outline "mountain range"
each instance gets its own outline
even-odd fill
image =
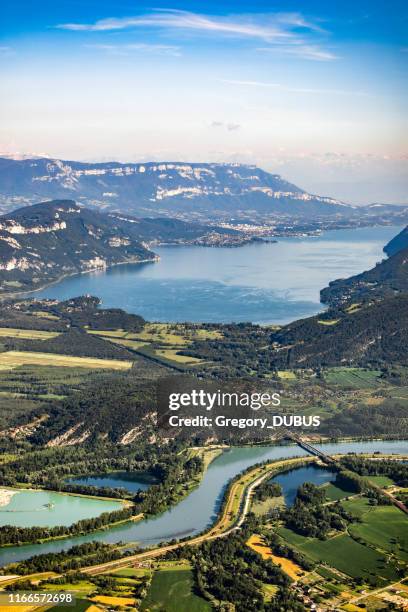
[[[0,292],[12,292],[36,289],[67,275],[99,269],[123,263],[154,261],[158,257],[149,249],[150,245],[162,242],[195,242],[215,244],[218,240],[236,243],[246,239],[233,230],[187,223],[176,219],[162,218],[137,218],[115,213],[105,213],[81,207],[71,200],[54,200],[21,208],[0,218]]]
[[[46,199],[75,199],[78,203],[104,211],[119,211],[142,216],[168,216],[191,220],[255,219],[261,217],[316,219],[380,217],[386,215],[408,215],[408,207],[385,206],[380,204],[363,207],[353,207],[333,198],[310,194],[276,174],[272,174],[252,165],[211,163],[157,162],[141,163],[89,163],[46,158],[16,160],[9,158],[0,158],[0,208],[4,213],[19,207]]]

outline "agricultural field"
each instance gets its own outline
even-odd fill
[[[97,595],[92,598],[91,601],[103,604],[107,606],[118,606],[122,607],[129,606],[133,606],[136,602],[135,598],[131,597],[111,596]]]
[[[174,349],[155,349],[155,355],[162,357],[168,360],[187,365],[193,365],[198,363],[202,363],[201,359],[186,355],[180,354],[178,350]]]
[[[120,338],[106,337],[107,338],[103,338],[111,342],[120,346],[123,346],[132,350],[137,350],[142,347],[147,345],[146,344],[148,343],[144,342],[135,340],[125,339]]]
[[[39,311],[31,311],[31,314],[41,319],[44,319],[52,321],[56,321],[60,320],[60,317],[55,314],[50,313],[50,312],[38,310]]]
[[[156,611],[177,612],[210,612],[211,606],[207,601],[193,593],[193,576],[191,570],[179,569],[157,571],[153,577],[147,596],[142,603],[141,607],[141,611],[152,612]]]
[[[181,350],[187,348],[194,342],[222,339],[223,335],[220,331],[202,328],[193,325],[160,323],[146,323],[142,331],[136,333],[121,329],[113,330],[87,330],[87,333],[98,336],[115,344],[137,352],[148,357],[152,357],[166,365],[176,365],[182,368],[203,364],[204,360],[196,357],[180,354]]]
[[[380,585],[385,585],[390,582],[398,580],[398,575],[395,564],[387,561],[386,555],[355,541],[347,534],[342,534],[323,541],[318,539],[301,536],[286,528],[279,528],[278,533],[284,540],[314,561],[326,563],[330,566],[354,578],[362,577],[364,580],[377,579]]]
[[[324,490],[327,501],[335,501],[343,499],[353,494],[352,492],[342,489],[338,487],[334,483],[330,483],[321,486]]]
[[[224,338],[222,334],[219,330],[209,330],[195,326],[190,326],[182,324],[158,323],[146,323],[142,331],[137,333],[126,331],[122,329],[114,330],[88,330],[88,333],[109,338],[118,338],[132,340],[138,340],[143,342],[156,343],[160,345],[179,346],[186,346],[194,341],[215,340]]]
[[[32,340],[48,340],[57,337],[61,333],[56,332],[37,330],[31,330],[11,328],[0,327],[0,337],[16,338]]]
[[[372,507],[367,503],[365,511],[359,503],[360,518],[361,522],[349,525],[349,533],[355,538],[360,538],[369,544],[375,547],[391,553],[397,558],[408,563],[408,529],[406,516],[399,510],[393,506],[382,506]],[[352,512],[353,506],[356,500],[350,500],[342,505]]]
[[[390,478],[386,476],[375,476],[371,475],[370,477],[369,475],[369,480],[382,488],[386,488],[395,485],[394,481]]]
[[[291,560],[284,557],[280,557],[273,554],[270,547],[265,544],[263,538],[257,534],[253,534],[246,543],[248,547],[249,547],[260,555],[265,560],[270,559],[275,564],[281,567],[282,571],[288,575],[293,580],[298,580],[300,576],[303,576],[305,572],[302,568]]]
[[[132,366],[132,361],[93,358],[87,357],[80,357],[49,353],[45,353],[25,351],[7,351],[0,354],[0,369],[12,369],[24,365],[55,366],[76,367],[74,368],[82,367],[90,369],[100,369],[129,370]]]
[[[333,368],[330,368],[324,371],[324,379],[327,384],[358,389],[369,389],[374,387],[378,387],[381,383],[379,379],[382,373],[378,370],[367,370],[363,368],[337,367]]]

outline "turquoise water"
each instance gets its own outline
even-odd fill
[[[156,263],[125,265],[101,271],[71,277],[36,294],[42,297],[65,299],[87,293],[101,297],[105,307],[120,307],[129,312],[138,313],[148,320],[163,321],[226,322],[283,323],[314,314],[323,309],[319,301],[319,291],[335,278],[345,277],[367,270],[384,257],[383,246],[400,231],[400,227],[375,227],[361,229],[329,231],[318,237],[292,238],[280,238],[278,243],[255,243],[238,248],[180,247],[162,246],[154,250],[162,258]]]
[[[116,501],[108,501],[47,491],[29,490],[15,490],[16,492],[8,504],[0,507],[0,526],[9,525],[24,527],[38,526],[45,527],[50,527],[62,525],[67,526],[80,520],[97,516],[103,513],[121,509],[123,504]]]
[[[35,555],[66,550],[75,545],[94,540],[114,543],[119,541],[136,543],[142,546],[150,546],[169,540],[199,533],[215,521],[227,483],[236,475],[254,464],[268,460],[307,455],[304,450],[294,445],[277,446],[235,447],[216,458],[210,465],[199,486],[173,508],[155,517],[135,523],[130,522],[102,531],[57,541],[17,547],[0,548],[0,566]],[[398,453],[408,454],[408,441],[374,441],[372,442],[345,442],[319,445],[319,448],[328,453],[369,452]]]
[[[107,474],[97,474],[66,479],[68,483],[90,486],[114,488],[124,488],[130,492],[135,492],[139,490],[146,490],[153,484],[158,482],[155,479],[137,472],[115,472]]]

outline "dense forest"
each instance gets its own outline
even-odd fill
[[[392,255],[379,263],[372,269],[352,277],[345,279],[336,280],[329,283],[329,286],[321,291],[321,301],[333,307],[340,306],[345,303],[357,303],[363,301],[382,299],[400,294],[406,294],[408,291],[408,276],[407,267],[408,247],[399,251],[395,245],[391,248]]]
[[[298,490],[294,504],[289,508],[282,512],[282,518],[286,526],[301,535],[309,537],[318,538],[324,540],[331,531],[344,531],[348,523],[357,519],[344,510],[340,503],[328,506],[324,505],[325,499],[325,490],[311,483],[305,482]]]

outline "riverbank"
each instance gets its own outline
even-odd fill
[[[304,465],[321,465],[320,459],[313,456],[304,457],[271,462],[248,471],[235,481],[231,483],[226,492],[221,516],[211,528],[203,534],[174,544],[166,545],[104,564],[82,568],[81,572],[91,575],[103,573],[114,568],[126,567],[136,562],[158,557],[170,552],[186,546],[196,546],[206,541],[228,536],[234,531],[241,527],[250,509],[252,497],[257,487],[261,485],[265,480],[285,472],[295,470]],[[340,454],[335,457],[339,459],[345,455]],[[406,460],[408,455],[404,455],[400,457]],[[369,453],[365,456],[376,457]]]
[[[8,505],[13,497],[13,496],[18,492],[11,489],[0,488],[0,507],[3,507]]]
[[[98,530],[84,535],[73,535],[58,542],[50,541],[42,545],[38,544],[0,548],[0,567],[38,555],[68,551],[71,547],[91,542],[102,542],[116,545],[120,542],[128,547],[148,548],[157,547],[176,538],[194,538],[211,528],[222,510],[222,502],[229,483],[253,466],[309,456],[304,450],[293,445],[269,445],[262,447],[233,447],[219,455],[209,466],[198,486],[180,501],[160,514],[147,517],[134,523],[130,521],[111,529]],[[329,454],[366,453],[381,453],[387,455],[408,454],[408,443],[382,441],[377,443],[369,442],[330,444],[322,445],[322,450]]]

